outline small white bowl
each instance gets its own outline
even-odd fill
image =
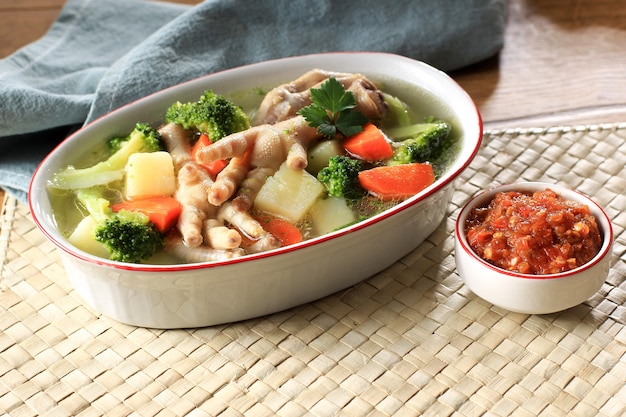
[[[605,281],[609,271],[613,237],[612,225],[609,218],[602,208],[588,197],[578,192],[559,185],[539,182],[525,182],[499,186],[480,193],[469,201],[461,210],[456,221],[455,236],[455,260],[458,273],[469,289],[484,300],[510,311],[528,314],[546,314],[561,311],[575,306],[588,299],[599,290]],[[549,188],[566,199],[586,204],[596,219],[603,241],[599,252],[592,260],[573,270],[557,274],[539,275],[522,274],[501,269],[485,261],[470,248],[464,232],[464,225],[473,208],[487,206],[496,194],[500,192],[517,191],[534,192]]]
[[[467,93],[446,74],[418,61],[385,53],[331,53],[290,58],[255,64],[210,75],[164,90],[117,110],[85,127],[64,141],[42,162],[31,182],[29,197],[31,211],[35,222],[47,238],[57,246],[69,278],[77,293],[96,311],[127,324],[158,328],[200,327],[262,316],[315,300],[351,286],[387,267],[411,251],[436,229],[443,219],[453,192],[453,182],[469,164],[479,150],[482,134],[482,122],[477,108]],[[332,71],[360,72],[374,80],[400,80],[403,84],[405,97],[412,85],[422,92],[409,99],[418,100],[426,93],[439,98],[444,105],[436,111],[451,119],[461,138],[462,148],[449,170],[435,184],[395,207],[365,221],[321,237],[275,250],[220,262],[174,265],[123,264],[93,256],[72,246],[58,228],[46,184],[54,173],[77,160],[109,137],[131,131],[136,122],[157,123],[163,120],[164,111],[174,102],[196,100],[204,90],[211,89],[222,95],[272,86],[292,80],[315,67]]]

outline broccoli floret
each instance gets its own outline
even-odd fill
[[[116,150],[107,162],[117,167],[124,167],[129,157],[132,153],[147,152],[156,152],[164,149],[160,133],[149,125],[144,123],[137,123],[135,127],[128,136],[124,138],[113,139],[113,143],[109,145],[110,149]],[[114,144],[117,141],[118,145]]]
[[[390,94],[382,92],[382,93],[388,108],[386,116],[383,122],[386,123],[392,124],[396,126],[407,126],[411,124],[410,116],[407,105],[398,98]]]
[[[210,90],[206,90],[197,102],[191,102],[185,103],[177,102],[170,106],[166,112],[165,121],[169,123],[174,123],[179,125],[186,129],[201,133],[207,134],[212,142],[214,142],[233,133],[248,129],[250,126],[249,118],[242,108],[236,105],[224,97],[215,93]]]
[[[125,210],[114,212],[110,207],[109,201],[98,188],[80,189],[75,193],[78,200],[85,208],[95,221],[96,225],[94,229],[93,238],[104,245],[110,255],[111,260],[130,263],[136,263],[148,258],[163,247],[163,237],[146,215],[142,213]]]
[[[113,141],[118,143],[111,148],[109,144],[109,149],[117,149],[109,158],[92,166],[85,168],[76,168],[70,166],[60,171],[53,176],[49,184],[51,188],[66,189],[75,189],[86,188],[110,183],[122,179],[124,175],[124,169],[130,155],[134,153],[143,152],[155,152],[163,149],[160,135],[158,131],[146,124],[141,123],[137,123],[132,132],[126,138],[117,138]]]
[[[122,146],[128,141],[129,137],[127,136],[121,136],[117,137],[113,137],[107,140],[107,147],[109,151],[109,155],[112,155],[121,149]]]
[[[320,170],[317,176],[318,180],[325,185],[330,196],[339,197],[343,197],[347,199],[356,199],[360,198],[365,194],[365,190],[361,187],[358,178],[358,174],[363,168],[363,164],[361,160],[355,159],[342,155],[337,155],[329,158],[328,165]]]
[[[443,145],[449,134],[451,129],[450,124],[442,120],[430,118],[423,122],[389,129],[386,132],[391,139],[395,142],[394,153],[391,164],[404,164],[418,162],[423,162],[436,160],[441,154],[444,147]]]

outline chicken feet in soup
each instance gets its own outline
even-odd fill
[[[293,81],[276,87],[267,94],[259,107],[255,118],[256,124],[273,124],[287,119],[296,115],[299,110],[311,104],[311,89],[320,87],[323,82],[332,77],[341,83],[347,91],[351,92],[355,97],[358,109],[367,117],[371,119],[378,119],[384,115],[387,105],[381,92],[371,81],[361,74],[333,72],[316,69],[310,71]]]
[[[256,107],[238,115],[238,124],[250,126],[213,140],[202,126],[208,124],[231,123],[235,116],[223,109],[229,107],[244,111],[228,98],[219,96],[220,104],[207,109],[207,103],[176,103],[178,120],[164,120],[155,131],[165,152],[171,157],[176,188],[170,196],[150,195],[150,190],[145,191],[146,199],[167,197],[175,201],[176,210],[166,214],[175,218],[170,229],[160,231],[162,238],[161,250],[140,261],[148,263],[190,263],[219,261],[278,248],[329,233],[382,212],[431,184],[436,178],[435,173],[419,188],[387,198],[377,190],[402,187],[407,180],[399,174],[398,167],[406,165],[395,157],[399,149],[406,153],[407,138],[393,138],[389,133],[395,128],[419,126],[416,135],[422,134],[428,124],[423,120],[436,114],[413,111],[402,99],[382,90],[363,74],[334,72],[314,69],[294,80],[278,86],[267,93]],[[439,136],[437,146],[445,147],[438,159],[411,161],[439,174],[453,156],[454,135]],[[71,234],[83,217],[90,217],[74,189],[52,194],[74,206],[75,215],[62,220]],[[130,178],[93,185],[109,200],[112,208],[130,199],[125,193]],[[318,115],[324,123],[351,124],[356,134],[348,135],[339,132],[331,137],[323,132],[311,114]],[[93,230],[84,232],[85,240],[93,239],[101,225],[94,221]],[[81,239],[73,239],[78,248],[93,253],[86,244],[81,247]],[[319,97],[325,94],[331,105],[322,104]],[[332,80],[342,91],[329,91]],[[182,123],[188,110],[193,123]],[[137,209],[151,220],[155,214]],[[367,171],[367,182],[360,182],[361,174]],[[198,115],[208,119],[197,123]],[[365,150],[368,157],[361,157],[360,150]],[[159,174],[151,171],[146,176]]]

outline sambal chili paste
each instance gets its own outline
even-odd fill
[[[562,272],[577,268],[592,259],[600,250],[602,239],[595,219],[587,205],[562,198],[549,188],[532,194],[515,191],[497,193],[494,198],[487,207],[473,209],[465,222],[465,231],[469,245],[478,255],[488,262],[506,270],[527,274],[542,275]]]

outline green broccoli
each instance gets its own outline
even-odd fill
[[[408,107],[405,103],[395,96],[382,92],[383,96],[388,108],[386,116],[383,121],[383,123],[396,126],[407,126],[411,124],[410,116],[409,112]]]
[[[202,95],[198,101],[185,103],[177,102],[172,105],[167,109],[165,117],[166,122],[180,125],[185,129],[201,133],[207,134],[212,142],[216,141],[231,134],[248,129],[250,126],[249,118],[242,108],[236,105],[224,97],[215,93],[210,90],[206,90]]]
[[[336,155],[329,158],[328,165],[320,170],[317,176],[318,180],[325,185],[330,196],[339,197],[343,197],[347,199],[356,199],[360,198],[365,194],[365,190],[361,187],[358,178],[358,174],[363,168],[363,164],[361,160],[355,159],[342,155]]]
[[[163,237],[146,215],[142,213],[125,210],[115,212],[111,209],[109,200],[105,198],[102,189],[96,188],[82,189],[76,192],[77,199],[85,208],[95,222],[93,233],[90,237],[103,244],[109,253],[111,260],[132,263],[136,263],[148,258],[163,247]]]
[[[441,156],[445,142],[450,132],[451,128],[450,124],[442,120],[432,118],[428,118],[424,122],[388,129],[386,132],[391,139],[395,142],[394,150],[394,154],[391,161],[392,164],[405,164],[409,163],[433,161],[437,159]]]
[[[122,146],[129,140],[129,136],[116,136],[118,137],[113,137],[107,140],[107,146],[109,153],[109,155],[112,155],[122,148]]]
[[[124,169],[130,155],[134,153],[143,152],[155,152],[163,149],[160,135],[158,131],[146,124],[141,123],[137,123],[134,129],[126,138],[114,138],[115,145],[109,144],[109,148],[115,151],[108,159],[86,168],[76,168],[69,166],[54,174],[49,184],[50,187],[60,189],[75,189],[86,188],[110,183],[122,179],[124,175]]]

